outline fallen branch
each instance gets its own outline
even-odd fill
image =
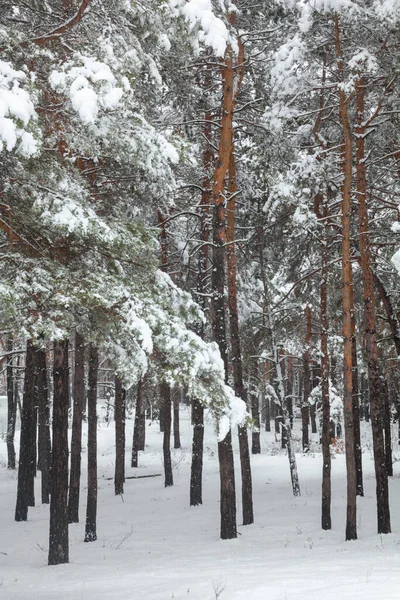
[[[146,475],[141,475],[129,476],[125,477],[125,480],[132,479],[149,478],[154,477],[161,476],[161,474],[150,474]],[[106,478],[106,480],[114,480],[114,477],[109,477],[111,478]]]

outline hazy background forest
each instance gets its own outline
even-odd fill
[[[400,532],[398,475],[400,415],[400,215],[399,76],[400,4],[398,0],[283,0],[265,1],[195,0],[0,0],[0,529],[0,592],[6,599],[47,598],[93,598],[296,599],[397,597]]]

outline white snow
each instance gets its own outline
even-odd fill
[[[39,505],[29,510],[29,521],[21,523],[14,522],[16,474],[5,469],[6,443],[0,443],[0,599],[9,600],[216,600],[397,600],[400,581],[400,472],[395,462],[395,475],[390,481],[393,534],[381,536],[376,535],[375,486],[370,438],[364,435],[363,459],[365,496],[358,499],[358,541],[344,542],[346,481],[344,456],[338,453],[332,461],[332,531],[322,531],[320,527],[321,479],[322,464],[319,452],[297,456],[302,496],[295,499],[292,494],[287,457],[281,453],[272,433],[261,432],[262,454],[252,458],[255,525],[241,527],[240,476],[236,437],[234,433],[239,534],[237,540],[223,541],[219,540],[219,482],[216,439],[212,427],[206,423],[203,506],[189,508],[189,491],[191,432],[189,408],[181,407],[182,449],[172,451],[174,487],[164,488],[162,477],[126,481],[124,499],[114,496],[113,476],[114,462],[114,424],[99,423],[99,475],[98,542],[87,544],[83,543],[86,493],[86,450],[83,454],[83,475],[81,493],[80,524],[70,525],[70,565],[47,567],[48,535],[48,507]],[[129,460],[132,420],[127,421],[127,475],[162,473],[162,437],[155,422],[147,421],[146,453],[140,453],[138,469],[131,469]],[[36,482],[36,499],[40,500],[40,475]],[[294,438],[297,445],[301,433],[298,428]],[[84,446],[87,438],[84,426]]]
[[[226,49],[227,44],[231,41],[229,33],[227,28],[223,21],[215,15],[211,0],[189,0],[184,2],[177,0],[170,0],[170,4],[174,7],[178,5],[182,13],[192,28],[198,26],[201,28],[199,40],[212,49],[217,56],[223,57]]]
[[[26,156],[30,156],[36,153],[37,149],[37,144],[31,133],[20,127],[21,123],[25,128],[36,116],[34,106],[29,94],[26,90],[21,87],[21,83],[26,80],[26,76],[24,72],[15,70],[11,64],[0,60],[0,153],[5,146],[7,151],[12,151],[20,140],[19,152]]]

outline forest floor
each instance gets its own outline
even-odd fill
[[[320,529],[321,479],[321,454],[317,452],[297,456],[302,496],[296,499],[292,495],[287,457],[280,452],[274,434],[262,432],[262,455],[252,456],[255,525],[238,527],[239,535],[236,540],[224,541],[219,540],[219,483],[216,439],[211,425],[206,427],[204,473],[203,506],[189,508],[189,489],[191,434],[189,409],[182,407],[181,414],[182,449],[173,450],[174,487],[164,488],[162,477],[126,480],[124,497],[115,497],[113,485],[114,445],[113,424],[100,423],[98,432],[99,458],[98,542],[84,544],[85,485],[81,493],[81,523],[70,526],[70,565],[47,567],[48,531],[48,506],[39,505],[29,510],[29,522],[14,523],[16,473],[5,469],[6,446],[3,440],[0,444],[0,600],[339,600],[397,600],[400,596],[400,464],[395,462],[395,476],[390,480],[392,535],[376,535],[375,487],[370,437],[365,433],[363,453],[365,497],[358,499],[358,541],[344,542],[345,512],[345,457],[339,453],[332,462],[332,530],[326,533]],[[147,422],[146,452],[140,454],[140,467],[134,470],[128,466],[126,475],[162,473],[162,437],[157,424]],[[238,524],[241,520],[239,459],[236,448]],[[133,421],[127,423],[127,466]],[[36,481],[37,496],[40,500],[40,475]],[[87,475],[83,468],[83,483]]]

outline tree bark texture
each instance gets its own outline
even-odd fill
[[[228,190],[229,198],[226,233],[227,247],[228,308],[229,312],[231,350],[231,361],[235,394],[247,403],[247,396],[243,381],[242,356],[241,351],[237,299],[237,266],[235,245],[236,233],[235,229],[237,188],[235,159],[233,151],[234,147],[232,142],[231,151],[228,168]],[[242,503],[243,525],[254,523],[252,493],[252,479],[247,427],[239,425],[238,429],[242,487]],[[260,445],[258,397],[252,396],[252,414],[257,431],[252,432],[252,453],[260,453]]]
[[[198,400],[194,398],[192,401],[193,438],[192,447],[191,477],[190,482],[190,506],[196,506],[202,504],[202,478],[203,456],[204,430],[204,408]]]
[[[137,387],[135,412],[134,427],[132,445],[131,463],[131,467],[136,468],[138,467],[139,448],[139,444],[141,421],[141,416],[143,404],[143,379],[141,378],[138,382]]]
[[[48,504],[51,490],[51,448],[50,425],[50,415],[49,396],[47,372],[46,355],[46,348],[38,348],[36,352],[36,379],[38,403],[38,463],[41,473],[41,500],[43,504]]]
[[[6,440],[7,444],[7,469],[16,469],[16,454],[14,444],[16,421],[16,399],[14,395],[14,383],[13,360],[12,351],[13,353],[13,340],[10,338],[7,339],[7,351],[9,355],[7,359],[6,375],[7,381],[7,436]]]
[[[173,397],[173,424],[174,444],[174,448],[177,449],[181,448],[180,433],[179,413],[179,409],[180,391],[176,390]]]
[[[76,330],[75,337],[75,355],[73,391],[73,416],[71,446],[71,464],[68,511],[69,523],[75,523],[79,522],[79,506],[80,490],[81,468],[82,436],[82,428],[83,412],[85,404],[84,350],[85,349],[83,336]]]
[[[344,415],[347,481],[347,499],[346,540],[352,540],[357,538],[356,503],[356,493],[357,489],[354,447],[354,427],[352,401],[352,313],[354,309],[353,302],[353,281],[351,261],[351,204],[352,170],[352,136],[348,113],[346,94],[343,88],[339,88],[339,102],[340,120],[343,138],[341,157],[342,180],[341,199],[342,246],[342,297],[343,319],[344,355],[344,381],[343,385],[344,401]],[[344,69],[341,49],[339,17],[335,14],[334,22],[335,47],[340,81],[344,82]]]
[[[328,316],[328,252],[327,209],[326,201],[322,208],[321,216],[323,219],[323,224],[321,246],[321,278],[320,301],[321,337],[320,343],[321,353],[321,385],[322,407],[322,456],[323,460],[322,481],[322,504],[321,521],[322,529],[327,530],[331,530],[331,465],[330,442],[330,408],[329,385],[329,369],[328,336],[329,325]]]
[[[213,339],[218,345],[225,368],[225,377],[227,380],[228,366],[224,291],[225,277],[225,245],[226,241],[224,184],[228,169],[232,146],[233,117],[234,101],[233,90],[234,84],[233,55],[232,46],[228,44],[225,52],[224,63],[221,69],[223,93],[223,100],[219,143],[213,179],[212,197],[213,203],[212,286],[212,327]],[[221,514],[221,525],[220,530],[222,539],[237,538],[236,513],[235,479],[231,432],[229,431],[223,440],[218,442],[218,452],[220,472]]]
[[[54,388],[53,403],[53,416],[52,477],[50,511],[49,551],[48,560],[48,565],[56,565],[69,562],[68,515],[67,497],[68,493],[68,407],[69,395],[68,391],[69,379],[68,354],[68,340],[56,340],[54,344],[53,383]]]
[[[28,340],[26,351],[25,370],[21,424],[17,495],[15,517],[15,521],[26,521],[28,514],[28,506],[32,506],[32,497],[34,484],[35,456],[33,448],[35,442],[34,429],[35,425],[34,410],[34,400],[35,394],[34,390],[35,380],[34,374],[35,366],[35,349],[32,340]]]
[[[303,452],[309,452],[309,398],[311,391],[310,355],[310,348],[312,331],[311,328],[311,307],[307,305],[306,312],[306,330],[305,349],[303,361],[303,401],[301,410],[302,420],[302,444]]]
[[[97,398],[98,366],[99,360],[97,348],[91,344],[89,348],[88,383],[87,403],[88,415],[88,437],[87,458],[88,456],[87,503],[85,533],[84,542],[91,542],[97,540],[97,493],[98,489],[97,480]]]
[[[363,488],[362,454],[360,423],[360,405],[359,396],[358,373],[357,348],[357,344],[355,328],[355,319],[353,314],[353,325],[352,354],[353,376],[352,378],[353,388],[352,394],[353,398],[353,411],[355,456],[356,468],[357,484],[357,495],[361,497],[364,495]]]
[[[114,414],[115,418],[115,475],[114,479],[115,495],[119,495],[124,493],[125,469],[125,397],[125,392],[120,378],[116,376],[115,379],[115,410]]]
[[[171,443],[171,391],[170,386],[163,381],[160,386],[161,395],[163,399],[164,411],[164,425],[163,448],[164,465],[165,487],[173,486],[173,480],[172,465],[170,445]]]
[[[376,331],[375,303],[369,234],[369,223],[367,199],[367,189],[365,155],[365,130],[364,126],[365,82],[364,77],[359,77],[356,82],[357,131],[356,142],[357,191],[358,209],[358,223],[360,254],[360,261],[363,284],[365,337],[365,344],[368,366],[369,391],[370,395],[370,410],[372,427],[374,460],[376,483],[377,515],[378,533],[390,533],[391,529],[390,520],[389,495],[387,471],[384,442],[382,413],[381,406],[381,395],[383,391],[381,386],[378,359],[378,351]]]

